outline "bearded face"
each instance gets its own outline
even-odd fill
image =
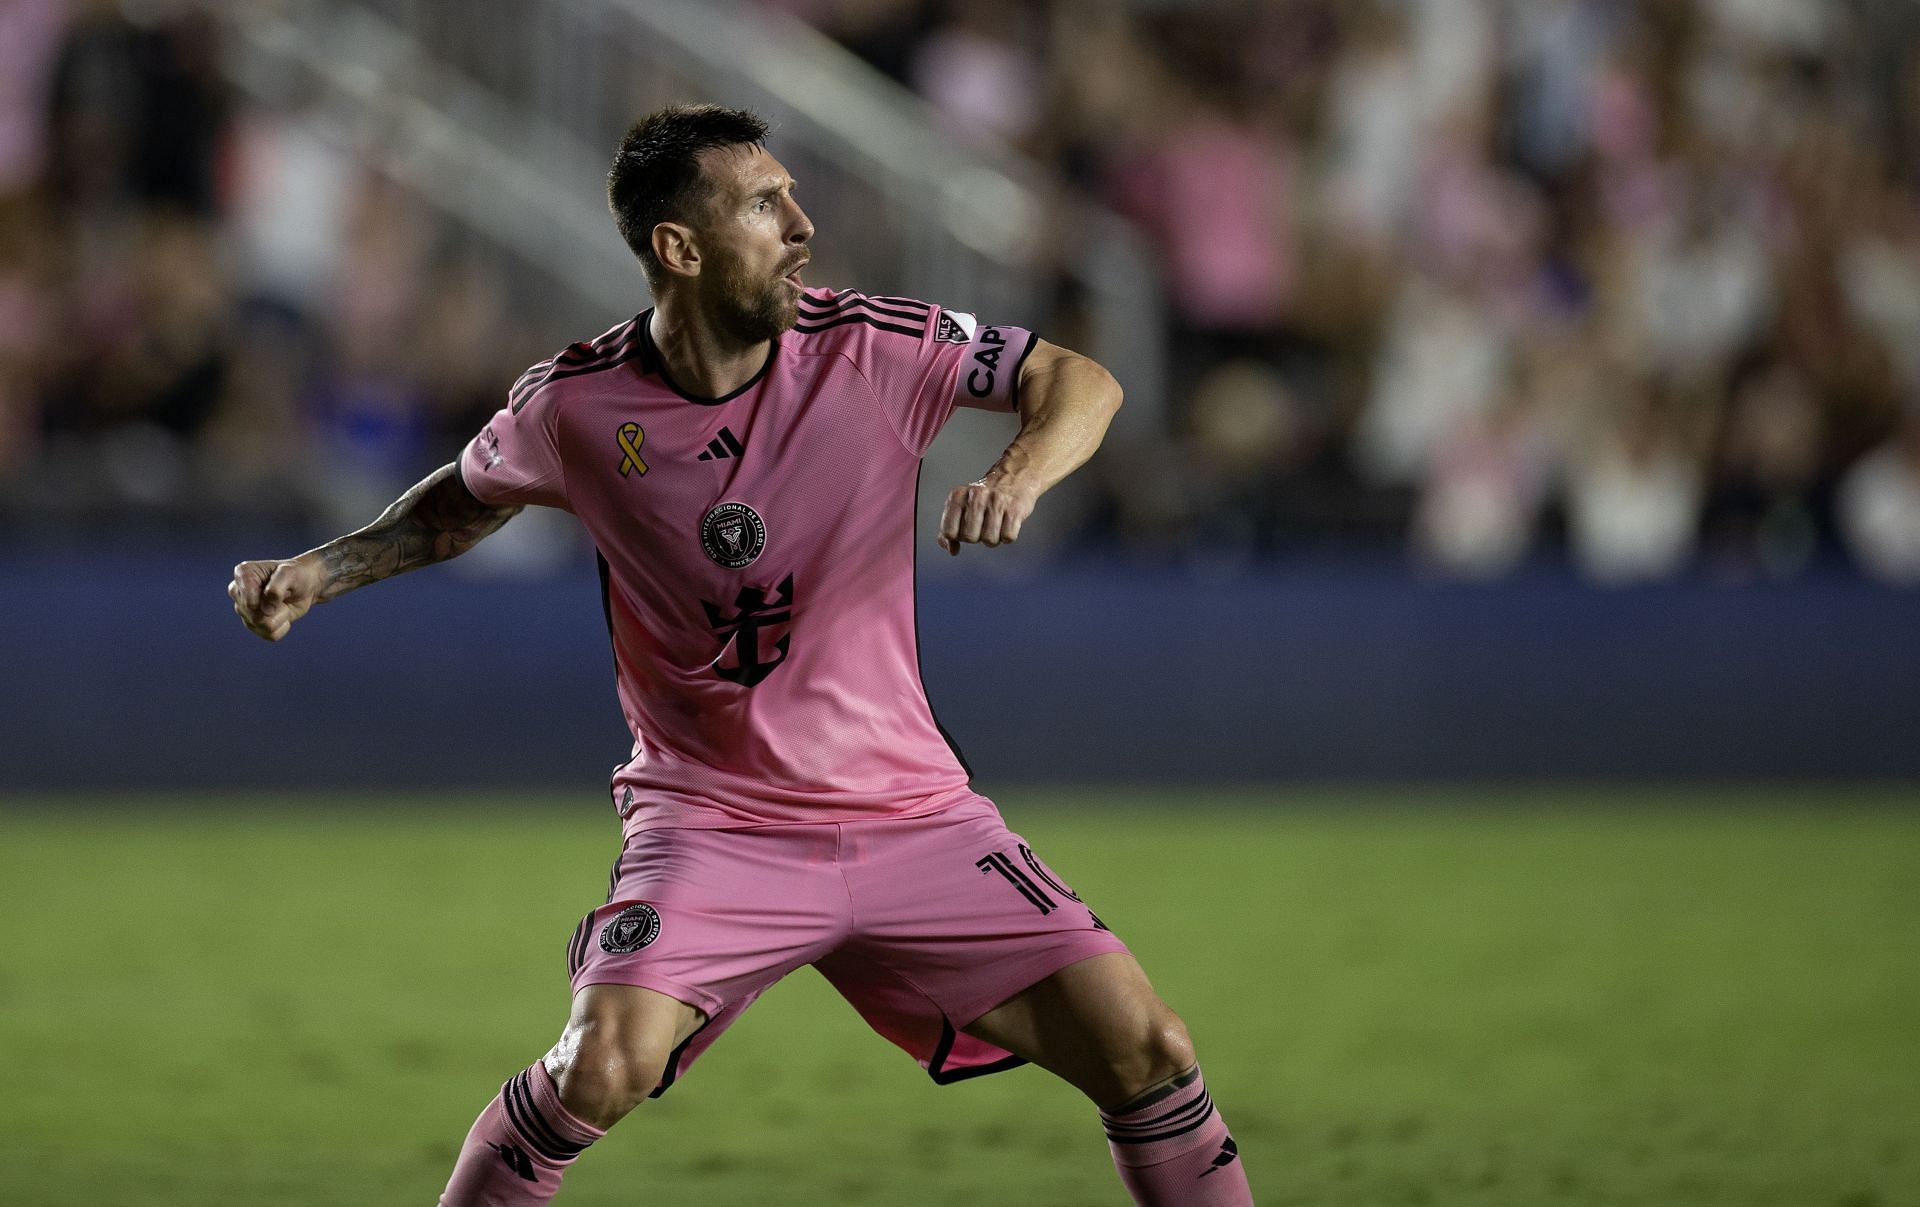
[[[714,247],[712,271],[701,275],[707,311],[720,328],[743,343],[757,343],[788,331],[797,322],[800,293],[785,277],[792,270],[791,257],[783,254],[778,263],[762,264],[740,255],[730,248]]]
[[[700,158],[708,194],[697,219],[683,223],[693,237],[679,242],[680,251],[692,254],[680,262],[693,270],[682,277],[705,319],[719,334],[748,347],[770,340],[795,326],[804,286],[801,273],[812,256],[808,246],[815,229],[792,196],[795,183],[784,167],[759,145],[711,149]]]

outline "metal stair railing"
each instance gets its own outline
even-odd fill
[[[802,183],[802,201],[820,222],[814,276],[823,282],[923,297],[1002,321],[1036,325],[1050,313],[1056,272],[1073,284],[1085,316],[1077,343],[1116,372],[1130,393],[1122,421],[1133,430],[1159,430],[1166,396],[1165,305],[1152,255],[1133,226],[1089,200],[1065,196],[1044,172],[1009,152],[963,147],[938,127],[928,106],[810,27],[776,11],[720,0],[271,0],[238,5],[203,1],[237,32],[241,78],[255,91],[270,90],[290,67],[322,84],[335,134],[357,140],[379,165],[549,277],[550,311],[592,326],[605,315],[633,312],[646,287],[604,209],[604,172],[612,146],[634,117],[670,101],[701,98],[756,108],[777,127],[777,152]]]

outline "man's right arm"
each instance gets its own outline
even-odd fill
[[[228,590],[236,611],[249,630],[270,641],[278,641],[315,603],[326,602],[363,585],[455,557],[503,525],[522,508],[484,504],[468,490],[453,463],[440,468],[405,493],[367,527],[290,559],[243,562],[236,567]]]

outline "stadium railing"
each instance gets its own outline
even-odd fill
[[[821,224],[815,254],[837,284],[928,298],[1004,322],[1043,324],[1063,278],[1082,301],[1077,345],[1113,370],[1129,391],[1120,426],[1146,433],[1163,427],[1167,369],[1165,300],[1151,253],[1137,229],[1094,202],[1071,195],[1038,166],[1003,148],[960,142],[940,127],[930,106],[809,26],[780,13],[740,4],[665,0],[291,0],[266,6],[201,2],[229,31],[231,73],[244,90],[267,103],[299,107],[321,130],[519,260],[521,296],[537,298],[537,320],[563,340],[579,338],[634,310],[645,286],[604,210],[603,185],[608,151],[635,116],[672,101],[703,98],[756,108],[776,126],[779,154],[803,185],[803,201]],[[996,426],[960,423],[929,458],[929,485],[968,480],[991,463],[1006,435]]]

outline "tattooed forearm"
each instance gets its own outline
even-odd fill
[[[482,503],[467,490],[451,463],[434,472],[400,497],[369,526],[314,550],[327,572],[326,584],[318,598],[322,603],[366,584],[458,556],[520,511],[519,507],[495,507]]]

